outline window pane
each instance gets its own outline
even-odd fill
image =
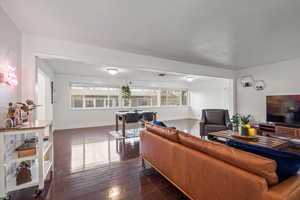
[[[105,101],[107,97],[108,96],[95,96],[96,102],[95,100],[96,107],[106,107],[105,102]]]
[[[123,99],[122,101],[123,105],[121,106],[126,107],[130,107],[130,101],[132,100],[126,101]]]
[[[150,106],[157,106],[157,90],[149,89],[132,89],[132,95],[130,101],[131,99],[131,106],[133,107]]]
[[[71,107],[74,108],[82,108],[83,106],[83,96],[79,95],[72,95],[71,100]]]
[[[152,104],[152,98],[147,96],[132,96],[131,99],[131,103],[132,107],[145,106],[151,106]]]
[[[109,99],[109,107],[119,107],[119,96],[110,96]]]
[[[90,108],[90,107],[94,107],[94,103],[95,97],[90,95],[86,95],[85,98],[85,107]]]
[[[180,105],[181,92],[179,91],[169,91],[167,102],[168,105]]]
[[[161,105],[180,105],[181,95],[181,91],[177,90],[162,90],[161,93]]]
[[[157,106],[158,104],[157,97],[157,93],[156,95],[151,97],[152,106]]]
[[[166,104],[167,106],[167,96],[168,92],[166,90],[162,90],[161,93],[161,105],[165,106]]]
[[[188,105],[187,101],[188,103],[188,92],[186,91],[182,91],[182,105]]]
[[[119,88],[94,87],[90,87],[80,84],[76,86],[70,86],[71,100],[71,107],[78,108],[83,108],[83,106],[87,108],[105,108],[128,107],[137,107],[158,106],[158,99],[160,95],[160,105],[165,106],[172,105],[170,106],[188,105],[188,91],[184,90],[175,90],[165,89],[161,90],[157,89],[151,89],[131,88],[131,98],[125,102],[121,97]],[[119,105],[120,100],[122,100],[122,105]]]

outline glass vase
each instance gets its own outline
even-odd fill
[[[28,120],[29,124],[32,124],[33,122],[33,112],[32,111],[28,111]]]

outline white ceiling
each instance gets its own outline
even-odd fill
[[[257,65],[276,62],[300,56],[300,0],[294,0],[169,0],[91,0],[87,1],[71,0],[0,0],[1,4],[15,22],[24,32],[42,36],[87,43],[142,54],[156,56],[180,61],[225,68],[236,69]]]
[[[112,78],[121,80],[130,81],[137,81],[162,82],[173,83],[171,82],[182,83],[187,83],[186,79],[183,79],[187,76],[191,76],[196,79],[194,79],[193,83],[200,81],[206,80],[219,80],[222,78],[217,78],[202,76],[198,76],[186,74],[172,73],[165,73],[164,71],[165,76],[163,77],[157,76],[163,72],[155,71],[151,71],[139,70],[124,68],[117,68],[121,71],[119,73],[113,76],[106,72],[106,68],[110,66],[100,65],[102,66],[88,64],[81,62],[59,59],[41,59],[41,63],[45,62],[54,72],[56,74],[72,75],[77,76],[93,77],[101,79],[106,79],[108,80]]]

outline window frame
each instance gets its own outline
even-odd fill
[[[107,95],[108,97],[106,100],[108,100],[107,104],[108,106],[106,107],[96,107],[96,97],[94,100],[94,107],[85,107],[85,96],[93,96],[91,95],[82,95],[83,97],[83,107],[77,107],[79,108],[72,107],[72,96],[73,94],[71,92],[72,88],[70,85],[69,90],[69,109],[72,110],[113,110],[126,109],[143,108],[147,109],[148,108],[170,108],[174,107],[175,108],[182,107],[186,107],[190,106],[190,92],[188,89],[160,88],[134,88],[137,89],[148,89],[155,90],[156,92],[157,101],[157,105],[142,106],[132,107],[131,105],[131,101],[130,99],[129,106],[124,106],[124,101],[121,94],[115,95]],[[180,105],[161,105],[161,92],[162,90],[173,91],[180,91],[181,95],[180,96]],[[114,107],[109,107],[109,103],[110,96],[118,96],[118,106]],[[187,91],[187,105],[183,105],[182,102],[182,95],[183,91]],[[118,89],[120,88],[114,87],[104,86],[100,86],[98,87],[105,88],[113,88]],[[93,95],[96,96],[106,96],[104,95]],[[106,105],[106,101],[104,102]]]

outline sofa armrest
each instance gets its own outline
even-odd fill
[[[299,200],[300,198],[300,174],[299,174],[296,176],[290,177],[290,178],[274,186],[269,188],[269,191],[265,193],[265,200]]]

